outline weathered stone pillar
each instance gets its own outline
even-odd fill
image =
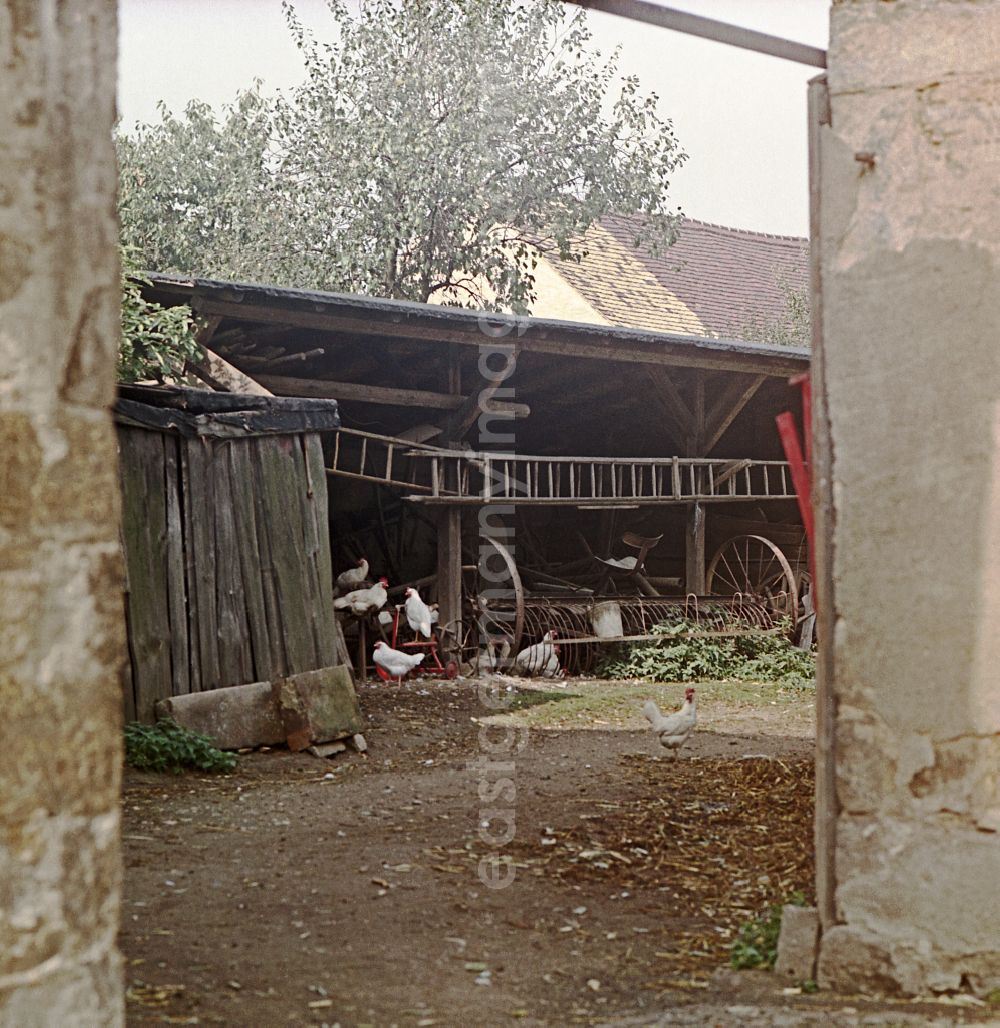
[[[828,419],[831,511],[828,608],[829,686],[833,701],[836,805],[832,840],[833,918],[824,926],[818,966],[821,985],[912,993],[970,987],[981,993],[1000,987],[1000,340],[1000,77],[1000,5],[992,0],[855,0],[833,4],[828,70],[830,118],[821,147],[822,410]]]
[[[120,962],[114,945],[119,913],[120,672],[124,648],[115,443],[108,408],[113,398],[119,303],[114,155],[111,137],[115,107],[116,7],[114,0],[21,0],[0,4],[0,737],[0,1025],[120,1025],[123,1019]]]

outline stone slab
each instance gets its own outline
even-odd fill
[[[775,973],[794,982],[801,982],[815,979],[819,926],[818,910],[814,907],[787,905],[783,907],[775,968]]]
[[[181,726],[206,735],[221,749],[232,750],[285,743],[286,733],[272,694],[272,683],[258,682],[173,697],[156,702],[155,711],[157,718],[171,718]]]
[[[290,749],[299,752],[314,744],[328,742],[361,733],[364,725],[349,669],[343,664],[277,679],[272,685],[272,695],[284,728],[284,737]]]
[[[346,751],[347,747],[346,743],[337,740],[336,742],[326,743],[309,746],[306,752],[315,757],[320,758],[328,758],[340,753]]]

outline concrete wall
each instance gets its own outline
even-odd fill
[[[115,103],[116,13],[114,0],[10,0],[0,5],[0,712],[0,1024],[20,1027],[122,1024],[121,973],[114,943],[119,911],[120,672],[124,653],[115,442],[108,407],[113,397],[118,311],[114,154],[111,139]]]
[[[835,708],[836,816],[833,843],[834,919],[822,935],[819,970],[821,985],[914,993],[970,987],[982,993],[1000,986],[1000,341],[997,331],[1000,314],[1000,5],[992,0],[855,0],[833,4],[828,73],[831,127],[823,131],[821,159],[822,376],[830,446],[830,580],[833,590],[830,687]]]

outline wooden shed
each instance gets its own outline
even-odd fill
[[[333,608],[327,483],[319,432],[339,427],[336,401],[223,394],[172,388],[122,386],[116,406],[123,505],[123,541],[126,564],[126,614],[129,656],[124,699],[126,719],[154,720],[153,707],[158,699],[309,671],[337,663]]]
[[[332,550],[335,568],[346,568],[362,555],[398,591],[415,584],[440,605],[439,627],[454,652],[474,657],[483,636],[484,556],[500,548],[513,605],[512,649],[540,637],[563,607],[574,620],[559,627],[567,651],[567,632],[589,636],[590,606],[639,589],[657,604],[641,620],[664,621],[664,601],[701,597],[752,597],[796,617],[807,566],[799,505],[774,418],[786,410],[803,417],[799,389],[789,381],[810,369],[807,350],[678,333],[494,314],[386,299],[151,274],[147,296],[165,305],[186,304],[200,319],[200,342],[275,394],[338,398],[342,428],[324,435],[325,470],[331,487]],[[646,581],[605,581],[609,565],[634,555]],[[632,548],[635,539],[659,543],[653,548]],[[494,612],[509,601],[489,600]]]

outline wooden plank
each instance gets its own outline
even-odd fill
[[[644,369],[647,376],[655,388],[654,392],[664,411],[672,421],[683,439],[695,433],[695,424],[694,415],[666,368],[649,366]]]
[[[685,591],[689,594],[704,595],[706,586],[705,580],[706,576],[705,551],[706,521],[705,509],[699,502],[688,505],[685,538]]]
[[[262,452],[265,439],[248,440],[247,461],[250,468],[251,493],[259,552],[259,568],[263,599],[263,606],[270,649],[271,679],[287,674],[289,670],[286,642],[282,630],[283,623],[281,614],[276,573],[274,562],[272,536],[278,529],[270,520],[270,507],[264,494],[263,485],[268,455]]]
[[[461,511],[457,508],[448,508],[440,512],[437,533],[437,580],[440,628],[449,630],[442,637],[442,644],[449,655],[453,655],[463,639],[461,615]]]
[[[303,511],[306,549],[311,597],[308,603],[317,662],[319,666],[329,666],[338,663],[334,634],[333,579],[326,480],[321,439],[318,435],[308,434],[300,437],[304,470]]]
[[[238,369],[212,350],[205,348],[203,360],[196,362],[190,362],[188,366],[189,370],[214,388],[226,392],[270,396],[272,392],[257,381]]]
[[[199,607],[197,591],[194,534],[194,520],[200,513],[193,494],[189,449],[193,441],[178,440],[178,451],[180,460],[182,531],[184,558],[185,593],[187,604],[187,614],[189,681],[190,692],[201,691],[201,649],[200,638],[202,630],[199,620]]]
[[[742,375],[729,385],[713,406],[706,418],[705,440],[703,450],[704,455],[709,454],[739,414],[756,393],[768,376],[757,375],[748,383]]]
[[[127,561],[124,556],[125,552],[124,538],[120,537],[125,568],[125,586],[122,597],[123,622],[126,630],[127,652],[127,658],[124,662],[122,674],[122,704],[123,722],[128,723],[136,720],[136,708],[133,670],[132,633],[129,621],[128,599],[130,590],[128,583]]]
[[[189,632],[187,616],[187,596],[180,492],[182,471],[179,450],[181,443],[175,436],[163,435],[166,506],[166,560],[171,661],[172,695],[182,695],[191,692],[189,658]]]
[[[661,366],[695,367],[766,374],[782,378],[799,373],[808,368],[808,357],[794,353],[755,352],[755,348],[725,340],[693,339],[678,334],[625,329],[608,329],[603,326],[563,326],[548,323],[535,326],[517,340],[523,353],[549,354]],[[327,313],[287,306],[279,308],[199,296],[195,303],[199,311],[255,323],[307,327],[346,335],[424,341],[437,347],[452,343],[479,348],[484,337],[477,323],[466,325],[422,324],[413,319],[395,317],[390,322],[372,311],[348,314],[332,309]]]
[[[742,471],[748,468],[753,462],[749,459],[731,461],[729,465],[720,470],[719,474],[714,478],[714,484],[716,490],[728,482],[732,485],[734,478]],[[730,495],[735,491],[730,487]]]
[[[154,703],[171,695],[170,639],[166,567],[166,504],[163,461],[163,440],[160,434],[139,429],[119,429],[120,471],[122,490],[122,535],[129,587],[127,595],[129,642],[132,664],[135,719],[148,723],[154,721]]]
[[[705,453],[704,443],[705,435],[706,400],[705,389],[705,372],[702,368],[694,372],[693,433],[688,445],[688,455],[694,457],[703,457]]]
[[[303,588],[303,568],[306,562],[301,496],[303,480],[298,439],[293,436],[276,436],[257,439],[261,475],[259,485],[268,520],[279,623],[277,629],[283,638],[288,674],[303,672],[317,667],[308,601]]]
[[[212,477],[215,500],[207,515],[213,519],[216,566],[215,596],[216,600],[220,687],[246,684],[254,679],[249,627],[235,523],[234,499],[229,450],[235,445],[244,445],[245,441],[218,441],[214,447],[210,473]]]
[[[267,375],[260,375],[259,381],[279,395],[332,398],[338,401],[452,411],[460,411],[470,402],[475,406],[478,402],[478,394],[468,397],[460,395],[423,390],[370,385],[322,379]],[[511,414],[516,417],[527,417],[532,410],[527,404],[492,400],[488,403],[488,409]]]
[[[193,592],[197,614],[200,677],[198,691],[217,688],[221,685],[220,676],[218,637],[218,615],[216,595],[216,557],[214,531],[211,514],[215,501],[215,492],[211,472],[212,453],[215,443],[207,437],[184,440],[187,458],[186,509],[188,516],[188,537],[191,549],[189,597]]]
[[[265,602],[262,568],[262,548],[256,519],[257,509],[254,496],[254,469],[252,459],[254,441],[236,441],[227,447],[227,455],[230,462],[230,478],[233,498],[234,524],[242,580],[254,681],[269,681],[273,676],[272,647]]]

